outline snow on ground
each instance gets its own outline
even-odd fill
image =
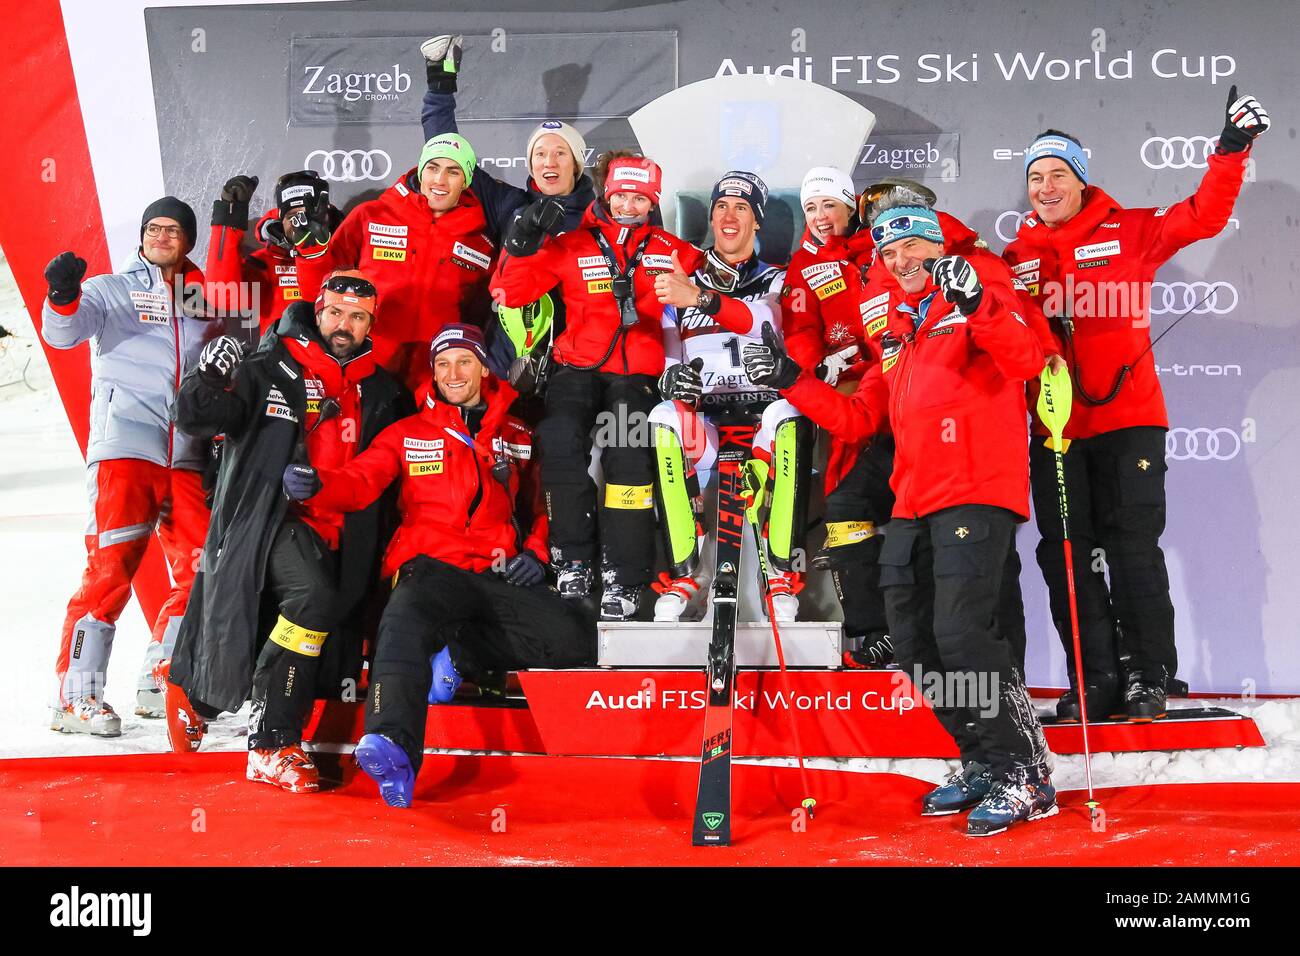
[[[0,580],[4,585],[0,625],[0,758],[167,751],[163,722],[133,717],[135,677],[150,634],[134,597],[120,619],[105,694],[123,719],[123,736],[111,740],[53,733],[48,727],[48,708],[56,690],[53,669],[66,603],[77,587],[84,562],[83,535],[87,508],[84,465],[31,326],[6,265],[0,259],[0,324],[19,334],[15,352],[0,354]],[[1267,744],[1266,748],[1102,754],[1093,757],[1093,782],[1098,787],[1197,782],[1300,782],[1300,700],[1229,701],[1173,701],[1171,707],[1221,706],[1253,716]],[[809,767],[854,772],[893,772],[933,781],[944,779],[956,762],[934,759],[813,759]],[[240,750],[246,746],[247,713],[215,721],[203,750]],[[1083,756],[1057,756],[1054,780],[1059,790],[1084,788]],[[761,761],[794,764],[793,760]]]

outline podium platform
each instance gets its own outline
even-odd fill
[[[702,669],[596,669],[521,672],[518,676],[521,694],[493,704],[470,702],[430,707],[424,745],[431,749],[583,756],[698,757],[703,723],[705,680]],[[738,672],[733,754],[738,757],[794,757],[790,717],[797,721],[805,757],[951,758],[957,755],[952,743],[910,681],[900,671],[796,670],[788,672],[789,694],[776,670],[742,669]],[[1219,707],[1170,711],[1167,718],[1144,725],[1115,720],[1089,724],[1092,752],[1164,751],[1265,745],[1253,720]],[[316,749],[337,750],[355,742],[362,734],[363,710],[361,703],[318,702],[303,736]],[[1053,753],[1082,753],[1081,727],[1044,719],[1044,730]]]

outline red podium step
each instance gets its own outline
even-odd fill
[[[593,756],[698,756],[705,695],[702,670],[622,670],[523,671],[519,677],[524,697],[490,705],[472,702],[430,707],[425,746],[432,749]],[[792,756],[791,714],[797,722],[805,756],[906,758],[955,758],[954,746],[910,681],[899,671],[789,671],[789,694],[778,671],[743,670],[738,673],[733,751],[736,756]],[[1168,718],[1144,725],[1112,720],[1090,725],[1089,740],[1094,753],[1264,746],[1263,739],[1252,719],[1217,707],[1170,711]],[[317,705],[303,738],[319,747],[353,744],[362,733],[362,705],[332,702]],[[1058,755],[1083,752],[1080,725],[1044,721],[1049,746]]]

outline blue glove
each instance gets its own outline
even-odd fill
[[[315,468],[309,465],[289,464],[283,474],[282,485],[286,496],[292,500],[303,501],[313,496],[321,489],[322,485]]]
[[[516,555],[507,563],[503,573],[506,581],[513,585],[524,587],[530,587],[542,584],[545,580],[545,568],[539,559],[531,553],[525,551]]]

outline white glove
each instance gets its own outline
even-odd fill
[[[828,356],[817,366],[816,373],[819,379],[832,386],[836,385],[839,377],[846,370],[853,365],[860,353],[857,343],[853,343],[848,346]]]

